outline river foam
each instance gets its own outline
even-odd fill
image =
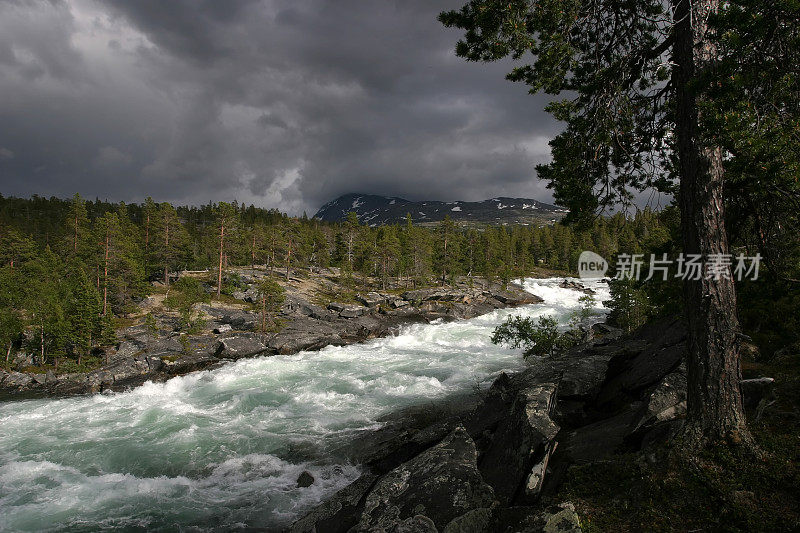
[[[209,530],[243,527],[280,527],[358,477],[360,466],[342,463],[329,453],[356,439],[361,432],[380,427],[380,417],[405,407],[444,399],[488,385],[500,372],[518,370],[525,365],[518,351],[492,345],[489,338],[494,327],[512,314],[534,317],[552,313],[563,324],[578,307],[581,293],[558,287],[558,280],[525,280],[525,289],[545,299],[545,303],[498,311],[462,322],[406,325],[396,336],[343,347],[328,347],[319,351],[242,360],[217,368],[171,379],[164,383],[147,383],[131,391],[62,399],[30,400],[0,403],[0,531],[62,531],[126,528]],[[316,478],[309,488],[296,487],[297,476],[306,469]],[[600,301],[608,298],[606,286],[594,283]],[[605,312],[598,301],[597,313]]]

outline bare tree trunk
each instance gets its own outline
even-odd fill
[[[352,260],[353,252],[352,254],[353,240],[353,233],[351,229],[348,234],[348,250],[347,255],[349,267],[349,268],[352,273]]]
[[[219,298],[221,295],[222,278],[223,262],[224,231],[225,227],[224,219],[221,223],[220,238],[219,257],[218,274],[217,297]]]
[[[266,333],[266,296],[265,296],[263,297],[262,298],[262,320],[261,329],[262,333]]]
[[[447,253],[447,249],[448,239],[446,234],[445,233],[444,244],[444,256],[443,269],[442,282],[443,286],[446,282],[447,272],[447,264],[448,260]]]
[[[145,261],[147,264],[147,260],[149,253],[149,232],[150,218],[150,214],[148,213],[146,218],[145,235]]]
[[[270,254],[268,258],[269,262],[269,270],[270,278],[273,277],[274,272],[275,252],[275,238],[273,233],[270,242]]]
[[[40,357],[41,357],[40,361],[40,365],[45,365],[45,351],[44,328],[43,321],[40,321]]]
[[[168,263],[169,253],[169,223],[170,222],[166,221],[165,228],[165,255],[164,278],[164,283],[166,287],[169,287]]]
[[[109,252],[110,229],[107,226],[105,242],[104,261],[104,270],[103,293],[103,306],[102,315],[105,316],[107,312],[107,303],[108,281],[108,274]]]
[[[717,56],[716,47],[708,37],[707,17],[718,9],[720,0],[676,0],[676,42],[674,47],[675,75],[677,96],[676,127],[680,168],[680,203],[684,254],[700,254],[705,262],[711,254],[730,254],[724,220],[722,153],[719,147],[703,146],[698,131],[699,117],[696,92],[691,83],[701,71],[712,68]],[[739,327],[736,311],[736,296],[732,276],[728,275],[714,279],[703,274],[699,280],[687,280],[684,284],[687,319],[689,329],[687,363],[688,376],[686,437],[691,444],[699,446],[716,441],[751,442],[744,414],[740,389],[741,373],[737,336]]]
[[[289,239],[288,244],[287,250],[286,269],[286,279],[287,283],[289,281],[290,273],[290,268],[292,248],[292,239]]]

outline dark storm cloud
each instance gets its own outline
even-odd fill
[[[81,194],[136,201],[149,194],[158,199],[192,203],[230,199],[296,212],[310,211],[343,192],[366,192],[397,195],[413,199],[478,200],[500,195],[527,196],[548,200],[550,195],[535,177],[534,164],[549,159],[548,141],[558,127],[542,110],[544,100],[503,79],[509,64],[475,65],[454,57],[452,50],[459,35],[436,22],[438,11],[458,6],[460,2],[320,0],[228,1],[162,0],[97,2],[8,2],[0,5],[0,169],[3,194]]]

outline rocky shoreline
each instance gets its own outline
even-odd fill
[[[314,303],[308,292],[300,289],[308,280],[293,278],[286,285],[286,300],[277,319],[284,326],[275,334],[258,334],[259,315],[250,304],[254,297],[250,286],[265,275],[265,271],[243,270],[239,272],[245,284],[244,290],[234,293],[237,304],[215,303],[197,305],[206,318],[206,328],[201,334],[182,336],[177,330],[175,317],[157,308],[158,300],[152,297],[141,303],[142,312],[136,324],[117,332],[119,344],[107,354],[109,364],[89,372],[56,375],[52,372],[0,371],[0,399],[63,396],[125,390],[150,381],[162,381],[192,372],[216,367],[226,362],[248,357],[296,353],[306,350],[318,350],[329,345],[342,346],[389,335],[405,324],[470,318],[502,308],[542,302],[541,298],[528,293],[520,285],[510,284],[505,288],[494,282],[458,280],[453,286],[389,292],[367,292],[356,294],[355,301],[346,303],[333,301],[323,306]],[[143,314],[154,307],[158,309],[159,331],[156,338],[145,329]],[[333,276],[318,275],[317,280],[332,285]]]
[[[656,321],[627,336],[601,323],[592,327],[596,338],[555,358],[538,360],[525,370],[513,375],[501,374],[482,398],[465,400],[461,407],[443,407],[439,412],[410,413],[363,437],[348,457],[365,468],[362,476],[290,526],[291,533],[380,531],[407,532],[580,532],[582,525],[572,503],[559,497],[559,488],[571,465],[601,461],[618,452],[644,450],[671,439],[681,426],[686,406],[686,383],[684,359],[686,328],[679,318]],[[754,410],[772,394],[770,378],[743,381],[745,404]]]

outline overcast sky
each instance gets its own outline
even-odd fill
[[[398,0],[161,0],[71,1],[1,0],[0,5],[0,193],[5,195],[86,196],[138,202],[148,195],[159,201],[196,204],[231,199],[295,213],[314,213],[321,204],[343,193],[358,192],[403,196],[410,199],[479,200],[503,195],[550,200],[552,195],[535,176],[534,164],[549,160],[548,141],[560,128],[542,109],[547,97],[527,95],[526,87],[503,79],[510,65],[467,63],[452,53],[460,32],[446,29],[435,20],[439,10],[459,7],[462,1]]]

